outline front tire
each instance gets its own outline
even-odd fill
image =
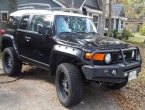
[[[7,74],[9,76],[15,76],[19,74],[20,74],[22,67],[22,63],[18,57],[13,47],[7,47],[9,48],[5,48],[3,52],[2,62],[3,68],[3,69],[6,75]]]
[[[58,97],[62,105],[66,107],[69,107],[79,104],[82,99],[83,95],[83,88],[81,75],[78,69],[78,68],[71,64],[67,63],[62,63],[64,64],[60,64],[57,69],[56,76],[56,82],[55,80],[56,85],[56,89]]]

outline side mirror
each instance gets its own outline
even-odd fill
[[[42,25],[43,24],[38,24],[37,27],[37,31],[39,34],[48,35],[50,36],[52,32],[52,29],[50,27]]]

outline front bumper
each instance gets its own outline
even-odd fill
[[[107,65],[103,66],[93,65],[94,66],[90,65],[84,65],[82,68],[82,70],[86,78],[86,79],[94,81],[110,82],[115,83],[120,83],[124,82],[128,80],[128,77],[130,72],[136,70],[137,72],[137,76],[140,71],[141,73],[141,62],[139,61],[133,61],[135,62],[126,63],[128,62],[124,63],[126,64],[122,63],[114,65]]]

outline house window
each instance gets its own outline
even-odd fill
[[[99,17],[99,16],[94,15],[93,18],[93,20],[97,29],[98,29]]]
[[[122,30],[124,25],[123,24],[123,20],[121,20],[121,28]]]
[[[109,19],[106,19],[105,24],[105,28],[108,29],[109,27]]]
[[[92,13],[89,13],[89,16],[92,17]]]
[[[2,22],[6,22],[8,19],[8,12],[1,12],[1,20]]]
[[[88,17],[89,16],[93,18],[93,21],[97,29],[98,29],[99,21],[99,16],[92,13],[88,13]]]

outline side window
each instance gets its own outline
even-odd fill
[[[14,17],[10,17],[7,23],[7,27],[12,29],[16,29],[18,27],[19,19],[19,18]]]
[[[26,30],[27,28],[30,15],[27,15],[23,16],[20,22],[19,29],[21,29]]]
[[[49,27],[51,27],[51,16],[49,15],[34,15],[32,19],[32,21],[30,25],[30,29],[29,30],[34,32],[38,32],[38,26],[41,25]]]

